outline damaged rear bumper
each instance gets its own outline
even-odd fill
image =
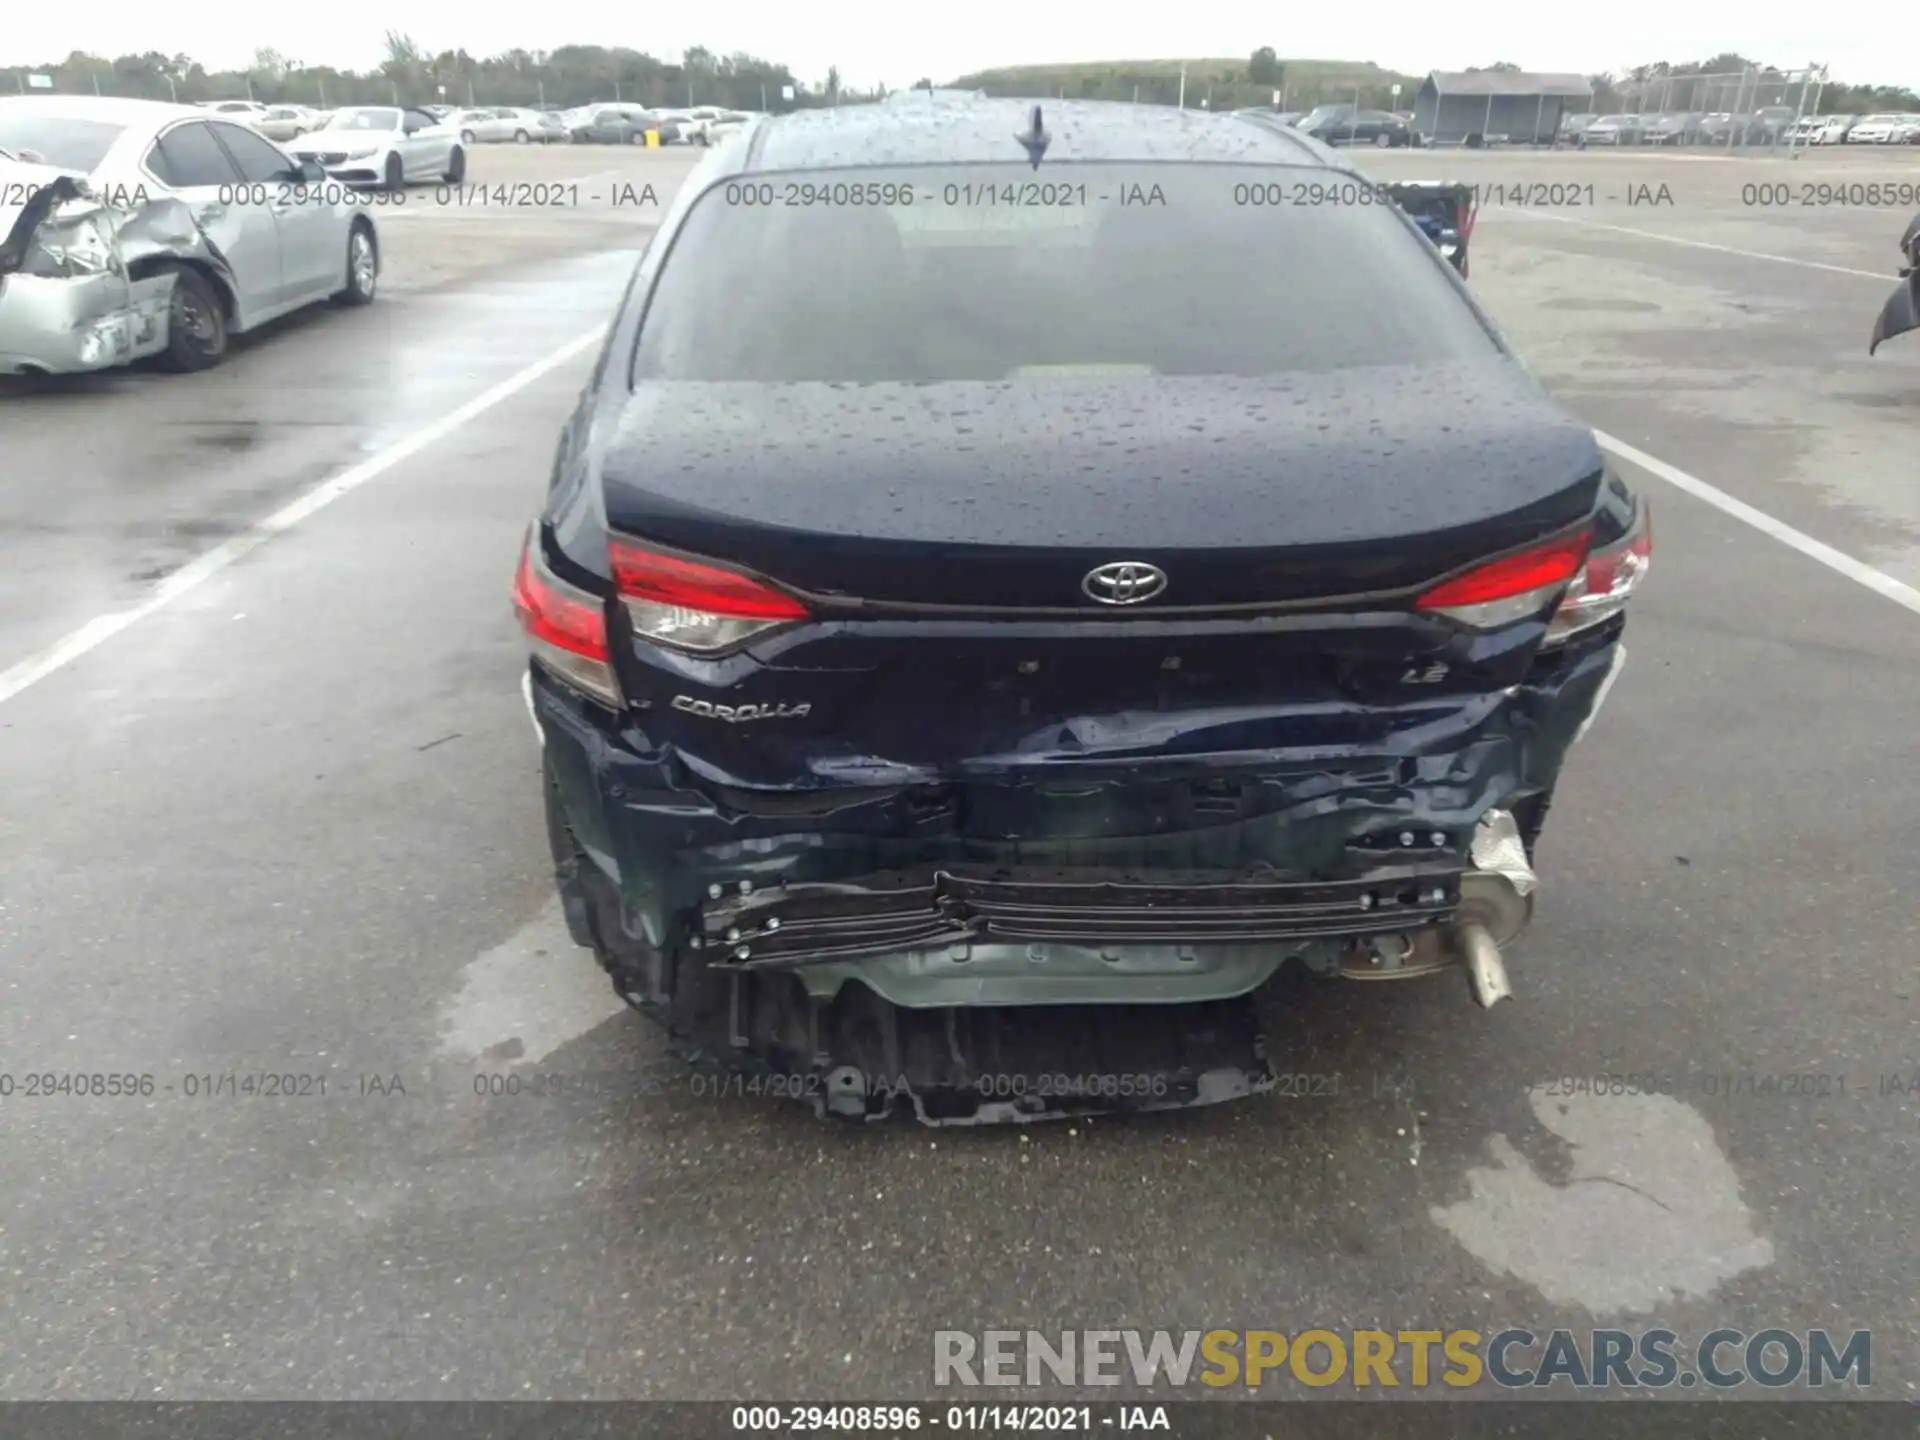
[[[1403,726],[1386,717],[1350,742],[1221,755],[984,769],[958,764],[948,784],[782,792],[733,787],[532,669],[526,693],[545,753],[556,869],[574,938],[596,948],[623,993],[709,1057],[797,1076],[824,1112],[871,1115],[909,1101],[923,1120],[959,1123],[1201,1103],[1267,1089],[1272,1077],[1248,997],[1291,958],[1323,974],[1373,979],[1443,967],[1435,942],[1469,917],[1501,945],[1519,933],[1532,880],[1490,905],[1489,825],[1534,802],[1542,810],[1569,749],[1591,720],[1623,656],[1615,623],[1538,662],[1525,685],[1423,707]]]
[[[98,194],[78,176],[41,166],[0,159],[0,190],[25,198],[0,216],[0,374],[70,374],[101,370],[143,359],[166,350],[175,279],[165,262],[196,264],[230,296],[238,292],[228,263],[183,202],[167,194],[120,188]]]
[[[122,272],[57,278],[15,274],[0,280],[0,373],[80,374],[127,364],[160,352],[167,344],[173,277],[168,274],[132,281]]]

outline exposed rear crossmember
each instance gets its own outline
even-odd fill
[[[883,872],[848,881],[790,884],[763,890],[717,890],[703,902],[695,945],[716,969],[766,969],[981,941],[1098,945],[1265,944],[1371,936],[1419,929],[1444,918],[1459,904],[1462,865],[1450,855],[1438,863],[1384,866],[1359,879],[1300,881],[1222,875],[1158,876],[1152,883],[1119,881],[1102,874],[1067,870]]]

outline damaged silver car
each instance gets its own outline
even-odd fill
[[[200,370],[221,362],[233,336],[322,300],[366,305],[374,296],[381,262],[377,230],[359,198],[311,163],[299,162],[247,126],[189,106],[68,95],[0,98],[0,374],[61,374],[99,370],[152,356],[172,370]]]

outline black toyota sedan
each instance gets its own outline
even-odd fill
[[[1534,847],[1563,761],[1620,669],[1625,606],[1649,561],[1645,507],[1604,465],[1593,436],[1531,380],[1459,278],[1407,215],[1323,145],[1283,127],[1169,108],[978,99],[936,107],[855,106],[758,119],[691,172],[632,277],[590,381],[560,438],[545,505],[526,537],[512,593],[532,650],[525,691],[541,740],[549,838],[571,934],[691,1056],[838,1115],[966,1123],[1217,1101],[1273,1085],[1252,997],[1288,965],[1335,982],[1451,973],[1484,1006],[1508,992],[1504,954],[1531,914]]]

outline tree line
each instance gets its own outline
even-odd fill
[[[459,49],[432,53],[402,32],[387,32],[383,63],[365,72],[309,65],[273,49],[257,50],[250,65],[240,69],[210,70],[188,55],[148,52],[107,58],[78,50],[54,64],[0,70],[0,90],[33,93],[33,75],[50,76],[54,92],[193,102],[236,99],[327,107],[379,103],[568,107],[612,100],[662,107],[709,105],[735,109],[778,110],[870,97],[841,90],[836,69],[821,86],[803,86],[786,65],[742,53],[721,56],[694,46],[676,62],[628,48],[576,45],[549,51],[514,50],[481,59]]]

